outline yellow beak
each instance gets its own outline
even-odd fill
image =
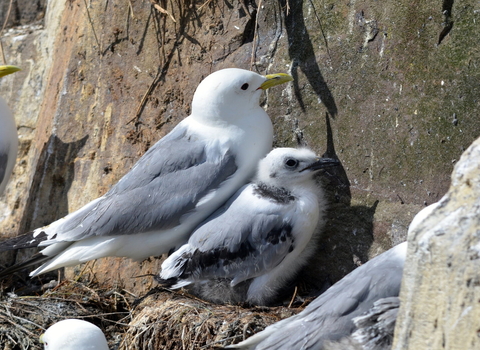
[[[22,70],[19,67],[11,65],[0,65],[0,77],[2,77],[13,73]]]
[[[278,85],[291,81],[293,81],[293,77],[288,74],[282,73],[278,73],[276,74],[271,74],[264,76],[266,77],[266,81],[259,87],[264,90],[265,90],[277,85]]]
[[[43,338],[44,334],[42,334],[39,339],[39,341],[42,345],[44,343]]]

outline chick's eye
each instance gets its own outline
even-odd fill
[[[241,87],[242,90],[247,90],[249,86],[249,84],[248,83],[244,83]]]
[[[290,158],[285,161],[285,165],[288,167],[293,168],[297,167],[298,163],[298,161],[294,159],[293,159]]]

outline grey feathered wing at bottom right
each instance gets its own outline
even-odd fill
[[[400,289],[406,253],[406,242],[405,242],[374,258],[356,269],[334,285],[316,299],[303,311],[299,314],[283,320],[268,327],[263,331],[238,344],[228,346],[227,348],[264,350],[297,349],[320,350],[351,335],[356,329],[354,318],[363,315],[370,310],[379,299],[398,296]]]

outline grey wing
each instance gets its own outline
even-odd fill
[[[59,241],[77,240],[85,237],[130,234],[168,229],[178,225],[183,215],[195,209],[196,205],[206,194],[216,189],[237,170],[234,153],[228,151],[219,157],[217,161],[208,161],[204,141],[186,136],[186,129],[180,125],[176,129],[156,143],[115,186],[102,197],[92,202],[75,213],[71,214],[59,228]]]
[[[326,295],[321,302],[317,310],[306,317],[307,322],[311,325],[309,331],[304,340],[309,347],[316,347],[325,342],[337,341],[351,334],[356,329],[352,318],[366,312],[371,304],[368,302],[370,289],[372,285],[372,279],[367,275],[356,280],[354,286],[349,283],[345,283],[344,286],[339,286]]]
[[[178,278],[189,279],[231,278],[233,285],[245,280],[258,276],[280,264],[287,254],[293,250],[294,240],[292,234],[292,223],[286,220],[282,212],[277,210],[268,210],[268,205],[261,210],[247,201],[234,200],[228,203],[210,220],[196,230],[188,242],[192,249],[181,257],[183,265],[182,273]]]
[[[367,349],[371,350],[376,349],[390,349],[393,342],[394,331],[400,303],[399,297],[389,297],[376,300],[373,306],[366,314],[353,318],[357,329],[352,336],[358,343],[363,345],[362,349]]]
[[[6,172],[8,160],[9,151],[8,147],[0,147],[0,182],[1,184],[6,176]]]
[[[257,344],[253,347],[257,350],[264,349],[282,349],[286,348],[321,349],[324,343],[337,341],[352,334],[355,329],[354,318],[363,314],[372,308],[375,301],[382,298],[398,296],[402,278],[404,258],[397,258],[393,249],[369,261],[352,272],[336,283],[316,299],[301,313],[288,319],[283,320],[267,328],[262,332],[246,340],[245,344]],[[240,343],[238,348],[243,348]]]
[[[355,289],[332,288],[338,284],[336,284],[316,299],[301,313],[289,319],[282,320],[276,326],[275,332],[267,337],[259,344],[255,348],[256,350],[265,349],[322,349],[325,341],[336,341],[353,332],[355,328],[355,326],[350,315],[364,298],[371,281],[368,277],[357,281]]]

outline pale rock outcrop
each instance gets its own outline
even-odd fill
[[[479,325],[480,315],[480,139],[477,139],[464,153],[454,168],[451,187],[430,215],[414,230],[409,238],[408,256],[404,271],[401,294],[401,306],[396,327],[396,334],[393,349],[397,350],[408,349],[424,350],[431,349],[480,349]]]

